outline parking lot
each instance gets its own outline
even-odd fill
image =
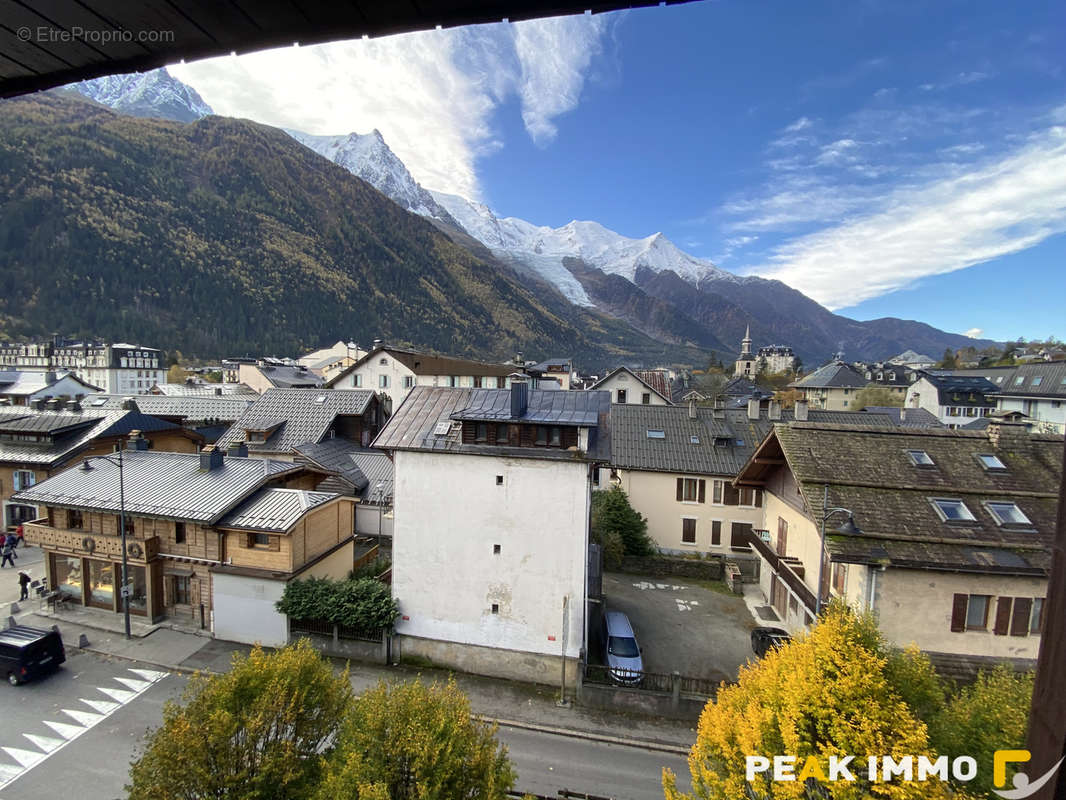
[[[622,611],[629,616],[641,648],[645,671],[656,673],[669,673],[675,670],[683,675],[716,680],[736,680],[740,666],[753,657],[750,644],[750,631],[758,625],[740,597],[720,591],[685,579],[647,577],[617,573],[605,573],[603,583],[607,610]]]

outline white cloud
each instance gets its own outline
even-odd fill
[[[866,199],[868,207],[841,223],[792,240],[778,247],[766,264],[746,271],[781,280],[834,310],[910,285],[922,277],[954,271],[1034,246],[1048,237],[1066,231],[1066,129],[1055,126],[1033,136],[1025,146],[970,171],[917,186],[899,188],[876,200]],[[796,213],[799,197],[779,211]],[[764,225],[772,216],[772,208],[764,213]],[[837,195],[843,210],[848,204]]]
[[[316,134],[366,133],[376,127],[417,180],[429,188],[479,199],[476,159],[503,146],[493,126],[494,111],[510,96],[519,97],[524,126],[538,146],[550,143],[557,133],[555,119],[578,106],[587,71],[603,49],[604,34],[617,15],[563,17],[510,24],[481,25],[298,48],[293,47],[168,67],[175,77],[193,86],[216,112]]]
[[[984,332],[982,328],[974,327],[964,332],[963,335],[970,338],[980,338]]]
[[[813,123],[808,117],[803,116],[792,123],[785,128],[785,132],[796,132],[804,130],[811,127]]]

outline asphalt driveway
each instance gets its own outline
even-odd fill
[[[604,573],[603,582],[607,610],[625,612],[630,619],[641,647],[645,670],[654,673],[670,673],[675,670],[684,675],[709,679],[736,681],[740,665],[754,658],[750,644],[750,631],[758,626],[741,597],[712,589],[685,579],[653,577],[616,573]]]

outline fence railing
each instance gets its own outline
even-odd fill
[[[718,686],[718,681],[691,676],[685,676],[675,673],[630,672],[602,665],[586,664],[584,668],[584,680],[589,683],[667,693],[679,693],[709,697],[715,696]]]
[[[333,623],[327,620],[315,619],[290,619],[290,632],[313,634],[342,639],[375,642],[382,642],[383,629],[367,630]]]

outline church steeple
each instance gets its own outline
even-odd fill
[[[752,355],[751,350],[752,340],[750,336],[750,323],[746,329],[745,337],[742,341],[741,357]]]

